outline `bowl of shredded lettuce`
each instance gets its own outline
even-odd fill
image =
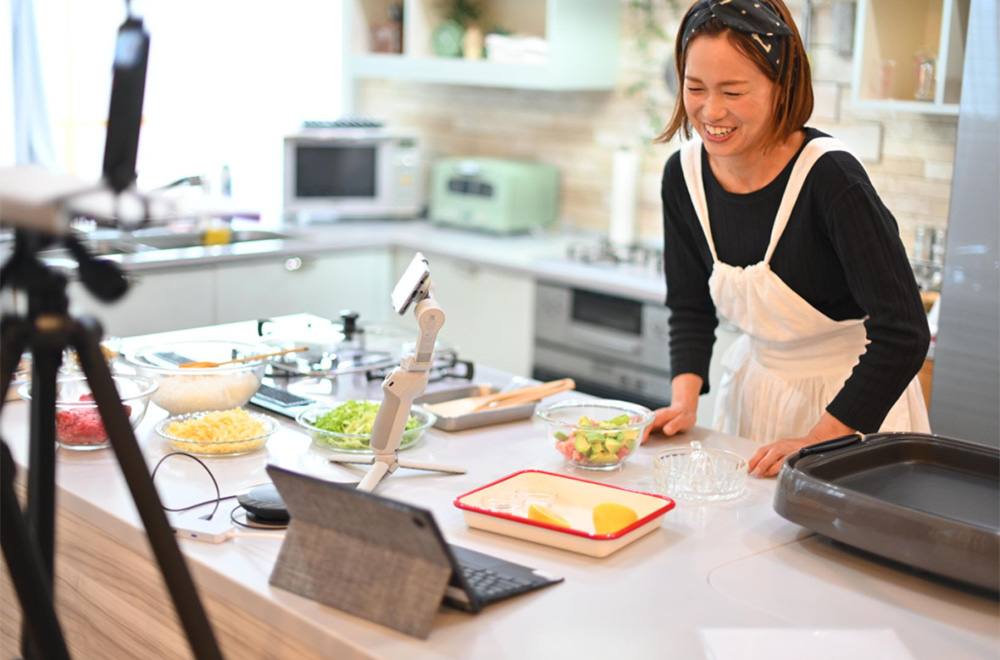
[[[301,412],[296,419],[297,423],[312,436],[315,445],[344,452],[359,453],[371,453],[370,442],[372,430],[381,402],[372,400],[349,400],[339,404],[311,407]],[[436,416],[421,406],[413,405],[398,448],[405,449],[414,445],[428,428],[436,422]]]

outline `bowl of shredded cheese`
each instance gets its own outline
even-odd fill
[[[167,440],[175,450],[202,456],[232,456],[246,454],[262,448],[279,427],[278,421],[272,417],[238,408],[194,413],[171,416],[158,423],[155,428],[156,433]]]

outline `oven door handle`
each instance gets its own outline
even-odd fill
[[[573,342],[582,344],[588,347],[621,354],[638,355],[641,349],[639,338],[628,338],[610,337],[605,334],[579,328],[571,328],[569,332],[569,339]]]

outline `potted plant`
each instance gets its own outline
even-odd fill
[[[432,46],[435,54],[442,57],[470,57],[475,54],[478,47],[478,57],[482,54],[482,33],[480,25],[484,15],[484,0],[440,0],[438,7],[442,20],[432,33]]]

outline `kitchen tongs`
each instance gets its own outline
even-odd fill
[[[575,383],[573,379],[568,378],[498,393],[458,399],[425,406],[429,410],[439,416],[451,417],[503,407],[523,404],[575,388]]]

